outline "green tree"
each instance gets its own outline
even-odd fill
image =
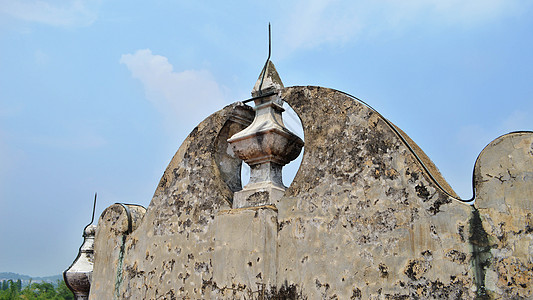
[[[35,283],[31,283],[19,291],[19,283],[10,280],[6,282],[8,288],[4,290],[0,290],[0,300],[74,300],[74,296],[68,288],[63,280],[58,280],[57,286],[51,283],[45,282]]]
[[[69,300],[74,300],[74,296],[73,294],[67,286],[64,280],[58,280],[57,289],[56,289],[58,293],[59,296],[63,298],[60,299]]]
[[[44,282],[39,283],[33,283],[24,288],[21,294],[21,299],[49,300],[58,300],[62,299],[58,297],[55,288],[52,283]]]
[[[0,291],[0,300],[9,300],[18,299],[18,296],[19,294],[17,290],[16,283],[15,284],[12,280],[8,280],[7,283],[8,286],[7,289]]]

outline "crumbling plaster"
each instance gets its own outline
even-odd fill
[[[112,205],[100,216],[95,242],[95,263],[90,299],[415,299],[526,298],[531,296],[532,264],[532,148],[532,133],[500,138],[500,142],[485,149],[478,160],[475,172],[478,208],[453,200],[437,186],[399,137],[377,113],[341,92],[321,87],[290,87],[281,90],[281,96],[301,118],[305,136],[305,146],[301,166],[293,182],[276,206],[231,210],[233,193],[240,188],[240,162],[228,150],[227,139],[248,125],[254,113],[247,105],[233,104],[210,116],[192,131],[169,164],[144,215],[142,209],[134,208],[132,231],[124,230],[128,218],[123,206]],[[448,193],[455,195],[429,159],[414,145],[414,149]]]

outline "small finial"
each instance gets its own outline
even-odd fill
[[[84,228],[83,235],[84,240],[79,250],[77,258],[75,260],[67,270],[63,272],[63,277],[66,285],[74,294],[77,300],[85,300],[89,298],[89,295],[92,278],[94,255],[94,242],[96,229],[96,225],[92,225],[94,218],[96,205],[97,193],[95,193],[91,222]]]

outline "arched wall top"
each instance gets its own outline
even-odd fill
[[[248,106],[241,103],[233,103],[212,114],[195,127],[182,144],[168,165],[157,187],[147,211],[148,221],[155,226],[154,230],[157,235],[172,229],[172,224],[169,220],[186,212],[194,215],[193,222],[203,222],[201,215],[208,216],[214,215],[219,209],[230,208],[232,202],[234,190],[240,185],[240,159],[233,157],[228,151],[227,139],[247,126],[253,118],[253,110]]]
[[[380,130],[397,136],[402,143],[406,146],[422,169],[433,180],[437,187],[453,197],[459,198],[431,160],[413,140],[399,128],[365,103],[354,97],[338,90],[315,86],[295,86],[282,89],[282,99],[291,106],[301,119],[306,141],[306,145],[302,165],[307,166],[306,159],[310,160],[309,154],[314,147],[321,148],[328,146],[322,144],[326,136],[330,134],[353,134],[358,134],[362,131],[358,127],[369,125],[375,127],[379,119],[382,124]],[[369,123],[360,118],[369,118]],[[299,182],[298,173],[294,181]],[[375,140],[373,142],[379,145],[380,141]]]
[[[517,139],[522,140],[533,140],[533,131],[516,131],[514,132],[506,133],[496,138],[485,146],[476,159],[475,166],[479,166],[483,161],[487,159],[486,156],[491,155],[487,153],[493,151],[498,151],[498,145],[505,141],[510,141],[514,146],[514,143]],[[533,155],[533,145],[531,145],[530,149],[523,149],[525,150]]]
[[[192,171],[202,172],[202,177],[197,179],[203,182],[209,181],[216,185],[221,198],[231,203],[232,193],[224,182],[224,178],[221,177],[220,171],[216,166],[216,152],[223,149],[217,149],[219,140],[224,143],[230,133],[236,132],[241,130],[249,124],[253,118],[253,111],[249,106],[241,104],[237,102],[227,106],[209,116],[193,129],[176,152],[167,167],[155,191],[152,201],[157,203],[161,197],[175,191],[172,187],[180,189],[181,186],[176,186],[177,181],[184,180],[194,183]],[[155,205],[152,202],[150,206]]]
[[[469,252],[468,227],[471,207],[451,198],[452,191],[428,157],[400,130],[374,110],[342,92],[320,87],[302,87],[290,87],[282,90],[281,96],[300,117],[304,131],[305,145],[301,166],[291,185],[279,202],[278,209],[279,229],[277,233],[278,255],[277,286],[296,285],[307,298],[314,298],[334,294],[341,298],[349,298],[356,289],[364,300],[380,294],[409,295],[403,289],[415,291],[421,282],[428,286],[436,282],[449,291],[446,296],[458,299],[460,294],[473,299],[469,277],[470,263],[466,258]],[[455,262],[445,258],[455,254],[466,257]],[[417,295],[423,299],[434,296],[429,293]],[[413,275],[413,265],[422,271]],[[392,282],[404,282],[402,289]],[[450,192],[445,192],[441,187],[447,187]],[[461,278],[458,285],[454,278]],[[385,275],[378,270],[387,270]],[[327,284],[326,292],[322,288]]]
[[[301,119],[305,137],[305,146],[301,166],[291,185],[275,207],[260,207],[229,210],[233,191],[239,189],[235,175],[240,166],[228,150],[227,139],[247,126],[253,115],[251,107],[237,103],[228,106],[208,117],[193,130],[171,160],[138,227],[128,234],[127,218],[123,206],[115,205],[106,211],[106,221],[99,221],[95,243],[95,277],[91,287],[91,299],[221,298],[234,300],[238,294],[251,293],[258,282],[281,294],[286,288],[312,299],[334,295],[343,299],[355,294],[365,299],[385,295],[435,297],[435,291],[452,298],[474,298],[477,272],[472,270],[471,259],[475,261],[470,234],[472,207],[453,202],[448,194],[454,194],[431,161],[409,137],[377,112],[345,93],[331,89],[309,86],[283,88],[280,94]],[[529,133],[501,137],[483,150],[476,165],[482,175],[493,152],[511,149],[514,156],[530,159],[533,150],[533,136]],[[487,211],[482,224],[490,235],[500,238],[501,223],[532,202],[519,194],[517,209],[510,214]],[[514,249],[527,249],[525,235],[530,234],[531,214],[522,214],[508,231],[521,233],[512,239]],[[507,261],[502,258],[500,265],[494,264],[493,275],[505,268]],[[420,291],[420,284],[438,288]],[[531,184],[527,182],[521,187],[531,192]],[[505,187],[499,191],[517,191]]]
[[[173,290],[178,283],[183,284],[193,281],[199,286],[203,283],[197,276],[199,266],[208,266],[212,257],[214,217],[220,209],[230,208],[233,191],[240,176],[236,178],[231,175],[240,172],[240,160],[231,157],[231,153],[227,153],[227,138],[247,126],[253,117],[253,110],[248,106],[236,102],[212,114],[194,128],[182,144],[170,162],[163,175],[150,204],[138,225],[134,222],[131,233],[125,206],[115,204],[107,209],[100,219],[96,239],[94,281],[91,288],[91,299],[129,299],[133,293],[139,299],[155,299],[158,290]],[[137,280],[146,276],[138,277],[136,272],[143,274],[156,274],[161,277],[166,274],[167,266],[173,266],[176,265],[170,282],[160,282],[147,292]],[[208,279],[210,270],[206,269],[205,275]],[[130,211],[136,207],[129,207]]]
[[[477,207],[482,208],[508,206],[533,211],[533,201],[529,200],[531,195],[533,195],[533,186],[530,184],[533,179],[533,132],[529,131],[521,131],[505,134],[495,139],[486,146],[477,157],[474,169],[474,180],[476,189],[479,196],[475,203]]]

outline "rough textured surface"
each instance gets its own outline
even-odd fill
[[[240,286],[253,287],[257,283],[264,284],[268,286],[275,285],[276,276],[277,246],[277,212],[274,206],[261,206],[254,208],[247,208],[222,211],[215,217],[215,253],[214,260],[217,265],[214,269],[214,281],[218,286],[222,286],[235,288]]]
[[[95,299],[114,299],[117,294],[115,288],[120,286],[123,282],[123,265],[124,255],[128,249],[126,247],[126,241],[130,241],[134,245],[136,240],[128,240],[128,236],[130,232],[138,227],[146,211],[143,207],[135,205],[127,205],[115,204],[105,209],[99,219],[95,239],[94,254],[95,266],[94,266],[90,292],[90,298]],[[131,217],[132,218],[128,218],[128,210]]]
[[[532,171],[531,158],[531,134],[505,136],[486,147],[476,165],[476,188],[479,194],[476,208],[451,199],[433,182],[398,136],[379,115],[339,91],[318,87],[291,87],[282,90],[282,96],[301,118],[306,141],[302,164],[293,182],[276,207],[231,210],[233,192],[239,188],[237,181],[240,164],[228,150],[226,139],[246,127],[230,116],[254,114],[249,108],[237,105],[229,106],[209,117],[193,130],[171,161],[142,220],[136,219],[137,228],[125,235],[125,210],[111,205],[101,216],[96,234],[94,279],[90,299],[416,299],[531,298],[532,233],[531,202]],[[425,155],[419,154],[432,172],[437,170]],[[450,188],[438,174],[433,175],[453,195]]]
[[[270,93],[283,88],[284,86],[278,73],[273,63],[269,60],[266,65],[266,69],[261,72],[257,81],[256,82],[252,91],[252,97],[260,96],[261,94],[265,94]],[[263,74],[266,71],[264,75]]]
[[[512,133],[501,137],[493,141],[483,150],[478,159],[475,172],[477,178],[479,193],[476,205],[479,210],[484,230],[487,234],[487,254],[484,258],[487,266],[485,277],[485,285],[488,294],[495,298],[512,299],[533,299],[533,149],[533,133],[522,133]]]
[[[333,90],[315,87],[295,87],[284,91],[283,98],[302,119],[306,145],[301,167],[293,182],[278,207],[280,227],[278,240],[279,248],[278,286],[285,284],[296,286],[308,299],[390,298],[394,299],[423,298],[441,298],[444,294],[454,298],[472,299],[472,277],[469,260],[469,245],[461,240],[461,227],[468,231],[469,206],[452,201],[433,184],[398,137],[377,114],[350,98]]]
[[[95,268],[95,276],[100,276],[100,283],[91,288],[91,299],[112,299],[111,294],[116,298],[135,299],[173,299],[187,297],[195,299],[205,297],[212,292],[217,293],[218,289],[213,281],[213,257],[215,244],[214,227],[214,218],[220,209],[230,209],[236,176],[240,182],[240,160],[234,159],[226,141],[230,136],[245,128],[247,124],[242,121],[253,118],[253,111],[247,106],[235,104],[227,107],[206,119],[193,130],[172,159],[161,180],[140,226],[126,237],[122,266],[115,267],[122,270],[119,277],[119,271],[98,275]],[[98,249],[101,253],[110,252],[102,263],[109,262],[117,266],[119,252],[115,249],[120,242],[98,232],[96,240],[105,245]],[[109,234],[121,227],[119,223],[101,229]],[[104,213],[100,219],[100,223],[106,218]],[[220,152],[225,150],[226,154],[221,156]],[[236,175],[230,176],[231,171]]]

